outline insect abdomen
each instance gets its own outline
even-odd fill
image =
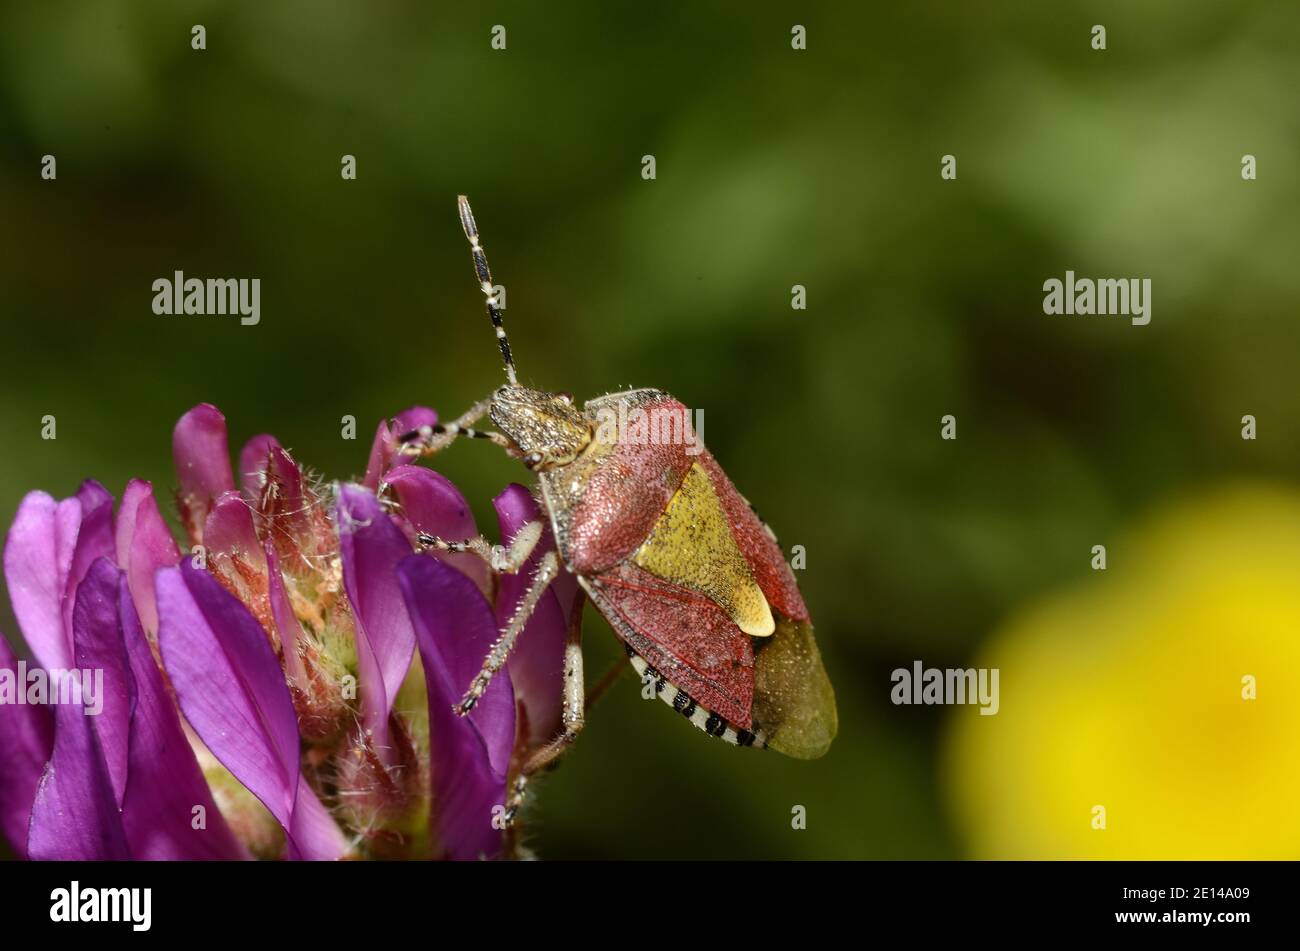
[[[701,706],[685,692],[671,683],[625,642],[624,648],[634,669],[643,683],[653,679],[657,696],[684,716],[699,729],[732,745],[766,748],[766,741],[762,734],[738,728],[718,714]]]

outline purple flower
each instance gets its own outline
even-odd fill
[[[29,672],[5,645],[0,665],[0,828],[19,855],[40,859],[163,858],[235,858],[246,855],[217,810],[154,659],[141,617],[157,618],[153,571],[176,562],[180,554],[163,522],[147,483],[131,482],[114,521],[112,497],[98,483],[86,482],[75,497],[57,503],[45,493],[32,492],[22,502],[5,544],[4,568],[14,612],[37,661]],[[79,682],[92,690],[59,690],[74,673],[99,671],[99,677]]]
[[[518,741],[535,742],[558,724],[563,640],[576,589],[568,575],[554,583],[521,637],[517,652],[467,718],[452,711],[525,587],[531,571],[495,578],[476,554],[418,554],[417,532],[458,540],[479,534],[464,497],[446,478],[425,468],[401,464],[397,434],[437,420],[434,411],[417,407],[378,427],[362,484],[329,485],[310,476],[272,436],[255,436],[240,451],[238,474],[230,468],[225,418],[205,403],[180,418],[173,435],[178,514],[188,545],[178,548],[146,482],[129,482],[115,514],[113,496],[93,481],[62,502],[36,491],[23,499],[5,543],[4,572],[15,614],[34,660],[21,662],[0,637],[0,830],[20,856],[36,859],[493,858],[504,849],[498,821]],[[513,485],[495,500],[504,542],[538,511],[527,490]],[[529,737],[516,737],[516,701],[525,710]]]

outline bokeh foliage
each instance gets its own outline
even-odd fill
[[[659,385],[705,413],[708,445],[787,545],[808,550],[802,583],[840,699],[841,735],[829,757],[812,765],[728,750],[639,699],[630,675],[596,711],[584,740],[541,790],[532,841],[548,857],[955,857],[968,853],[949,816],[939,749],[950,711],[890,706],[889,671],[918,657],[937,667],[969,664],[1000,621],[1026,600],[1088,574],[1088,550],[1161,501],[1231,478],[1300,478],[1300,401],[1296,400],[1300,135],[1300,9],[1287,0],[1256,2],[795,4],[208,2],[85,1],[6,4],[0,11],[0,388],[0,511],[6,523],[29,488],[66,496],[88,475],[117,492],[131,475],[171,491],[169,429],[185,408],[209,400],[226,412],[234,442],[271,430],[303,461],[338,479],[360,472],[374,423],[415,402],[453,416],[499,381],[499,365],[453,208],[458,191],[471,195],[497,279],[508,287],[508,321],[524,381],[588,396],[629,385]],[[1065,273],[1153,279],[1153,323],[1044,317],[1041,283]],[[201,277],[261,277],[262,323],[152,315],[150,283],[176,269]],[[526,472],[485,446],[462,446],[438,461],[492,527],[490,497]],[[591,676],[620,654],[602,623],[588,632]],[[937,438],[942,414],[959,417],[957,442]],[[1243,413],[1261,420],[1256,443],[1238,438]],[[338,438],[342,414],[361,421],[357,443]],[[790,50],[791,24],[808,26],[809,50]],[[1241,181],[1240,158],[1258,155],[1259,181]],[[957,155],[958,180],[940,181],[939,157]],[[1108,50],[1089,49],[1091,24],[1107,25]],[[340,180],[342,154],[357,155],[358,181]],[[58,441],[38,438],[42,415],[58,417]],[[38,177],[44,153],[58,156],[58,181]],[[191,24],[207,26],[208,50],[190,50]],[[808,287],[808,310],[790,310],[791,285]],[[790,830],[792,805],[808,807],[808,830]],[[490,50],[489,30],[506,25],[508,50]],[[645,153],[657,156],[657,181],[639,177]]]

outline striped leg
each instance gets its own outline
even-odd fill
[[[537,570],[528,590],[508,623],[492,646],[480,672],[475,678],[463,698],[454,708],[457,715],[464,716],[472,710],[494,676],[504,664],[518,637],[546,589],[556,576],[560,568],[559,558],[554,551],[548,551],[540,560]]]
[[[494,572],[516,573],[525,565],[543,534],[543,525],[539,520],[522,525],[508,546],[494,545],[481,536],[461,541],[448,541],[423,532],[416,534],[417,542],[426,550],[433,550],[456,554],[469,552],[477,555],[485,561]]]
[[[581,641],[582,612],[585,605],[585,593],[580,591],[575,603],[566,639],[563,683],[562,732],[549,742],[532,753],[523,764],[512,787],[504,818],[507,823],[512,823],[523,801],[528,780],[531,775],[552,764],[572,745],[585,726],[585,712],[588,700],[585,696],[585,677]]]
[[[476,430],[471,426],[487,413],[491,401],[490,397],[477,403],[453,422],[422,427],[403,434],[399,438],[401,445],[399,452],[412,458],[432,455],[442,450],[458,437],[486,439],[503,448],[508,448],[510,443],[506,436],[492,431]]]

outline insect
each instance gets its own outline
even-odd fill
[[[515,616],[505,626],[456,710],[468,714],[506,661],[533,608],[559,572],[567,569],[616,632],[645,685],[704,732],[739,746],[767,747],[797,758],[813,759],[826,753],[838,727],[834,694],[814,639],[812,623],[793,574],[775,538],[701,443],[692,447],[685,439],[634,440],[609,421],[674,416],[687,420],[685,407],[662,390],[638,389],[596,397],[579,408],[570,395],[520,386],[497,295],[469,202],[459,196],[459,214],[503,360],[507,382],[451,423],[424,427],[400,436],[403,452],[427,457],[462,437],[495,442],[537,475],[540,505],[557,546],[543,557]],[[553,761],[579,735],[585,720],[579,603],[566,644],[562,733],[527,759],[520,772],[519,793],[528,775]],[[518,572],[544,534],[541,522],[525,524],[507,547],[483,539],[447,540],[423,534],[419,540],[426,549],[478,553],[495,571]],[[498,430],[472,428],[486,414]]]

